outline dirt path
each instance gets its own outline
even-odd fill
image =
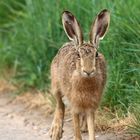
[[[1,95],[0,98],[0,140],[46,140],[46,136],[38,132],[36,126],[31,121],[29,125],[28,119],[25,118],[27,117],[23,115],[24,110],[25,108],[21,105],[18,106],[16,105],[11,104],[10,98],[8,96],[8,99],[5,95]]]
[[[0,94],[0,140],[50,140],[49,136],[48,135],[48,131],[50,127],[52,120],[53,117],[51,116],[46,118],[42,117],[41,113],[40,112],[35,110],[27,111],[26,106],[25,106],[21,103],[13,103],[12,97],[9,96],[9,94]],[[71,123],[70,118],[66,118],[65,120],[63,140],[72,140],[73,138],[73,134],[72,127]],[[116,135],[112,133],[110,134],[96,134],[96,136],[97,140],[125,140],[124,135],[122,139],[120,136],[116,136]],[[87,140],[87,134],[82,134],[84,140]]]

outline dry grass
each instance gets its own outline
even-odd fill
[[[16,90],[16,89],[10,82],[3,79],[0,79],[0,94],[7,93],[8,92],[12,92]]]
[[[51,114],[53,113],[54,109],[52,103],[49,98],[51,98],[51,96],[50,94],[48,98],[48,95],[47,97],[38,91],[39,92],[35,92],[34,94],[30,92],[28,92],[16,97],[16,100],[15,98],[14,103],[16,103],[17,105],[18,102],[23,103],[26,107],[26,108],[28,111],[33,110],[39,110],[39,113],[40,111],[42,115],[46,117]]]
[[[53,96],[52,98],[51,94],[47,94],[48,95],[46,96],[45,96],[46,94],[42,94],[40,91],[33,91],[22,93],[21,95],[17,95],[15,94],[17,90],[17,87],[13,86],[10,82],[3,79],[0,79],[0,94],[9,94],[14,97],[12,103],[19,104],[17,103],[21,103],[25,105],[27,110],[26,111],[32,110],[36,110],[34,109],[41,111],[44,116],[48,116],[50,114],[54,111],[53,102]]]
[[[113,114],[111,111],[107,111],[106,109],[104,110],[99,110],[96,115],[96,125],[97,131],[107,131],[105,132],[109,131],[108,132],[112,131],[115,132],[119,132],[126,131],[128,127],[128,125],[132,124],[134,117],[132,114],[130,114],[126,117],[119,118],[118,119],[117,114]]]

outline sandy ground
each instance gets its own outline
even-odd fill
[[[28,110],[24,104],[17,102],[19,103],[13,103],[13,100],[11,96],[8,95],[10,94],[0,94],[0,140],[50,140],[48,133],[49,128],[50,128],[53,116],[51,114],[50,116],[46,118],[42,116],[40,112],[36,110]],[[96,133],[96,139],[99,140],[127,140],[126,136],[121,134],[109,133]],[[66,117],[64,125],[64,132],[62,140],[72,140],[73,138],[73,133],[71,119],[67,117]],[[83,140],[87,140],[88,138],[87,134],[85,132],[83,135],[82,133]]]

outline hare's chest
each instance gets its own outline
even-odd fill
[[[75,110],[85,110],[90,109],[97,108],[99,100],[100,100],[100,96],[98,91],[97,89],[97,85],[96,80],[92,81],[91,79],[91,81],[88,79],[84,80],[86,79],[82,80],[82,78],[80,81],[76,80],[74,81],[76,82],[72,83],[71,99],[71,106],[74,108],[78,108]]]
[[[99,96],[95,93],[97,92],[89,92],[91,93],[87,92],[73,92],[71,98],[70,102],[71,104],[72,109],[76,112],[78,113],[83,112],[85,112],[87,110],[92,110],[94,109],[95,111],[98,106],[99,100]]]

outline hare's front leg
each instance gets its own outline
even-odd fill
[[[82,140],[81,134],[80,131],[80,125],[79,114],[73,113],[72,114],[74,127],[74,132],[75,140]]]
[[[95,130],[94,126],[95,128],[94,124],[95,116],[94,112],[89,111],[87,114],[87,120],[88,130],[89,136],[89,140],[95,140]]]
[[[64,115],[65,107],[61,97],[61,93],[59,92],[57,92],[54,94],[56,99],[57,105],[56,103],[56,108],[55,112],[54,117],[50,131],[50,136],[52,140],[60,140],[62,136],[63,129],[63,125]]]

